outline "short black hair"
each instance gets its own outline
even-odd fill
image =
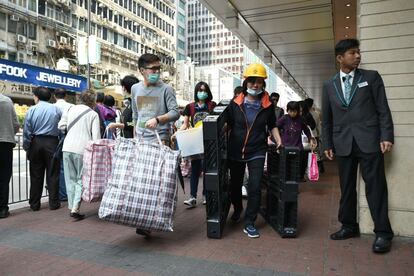
[[[312,98],[306,98],[304,101],[310,110],[311,107],[312,108],[314,101]]]
[[[243,87],[242,86],[238,86],[234,89],[233,94],[234,92],[234,96],[236,96],[243,92]]]
[[[139,82],[138,78],[133,75],[128,75],[121,79],[120,84],[121,86],[125,87],[126,91],[130,94],[131,94],[131,87],[135,84]]]
[[[243,85],[243,92],[245,96],[247,93],[247,83],[255,83],[258,77],[250,77],[246,78],[243,82],[242,87]],[[266,85],[266,83],[264,79],[262,78],[260,79],[263,79],[263,90],[265,89]],[[260,93],[262,94],[258,95],[260,99],[262,97],[264,93]]]
[[[354,48],[359,48],[360,44],[359,40],[357,39],[352,38],[350,39],[345,39],[341,40],[336,44],[335,49],[335,56],[342,55],[344,55],[347,50]]]
[[[105,95],[103,103],[105,105],[111,107],[115,105],[115,100],[113,96],[109,95]]]
[[[290,101],[289,103],[288,101],[287,107],[287,111],[297,111],[299,114],[300,110],[299,102],[294,101]]]
[[[36,87],[33,91],[33,93],[39,100],[48,102],[50,99],[52,95],[49,89],[45,87]]]
[[[197,102],[199,101],[197,94],[197,93],[200,89],[202,85],[203,86],[205,87],[205,92],[207,92],[208,96],[206,100],[204,101],[208,102],[212,100],[213,98],[209,85],[205,82],[201,81],[202,82],[197,83],[194,90],[194,101]]]
[[[96,103],[102,103],[104,102],[105,94],[102,92],[97,92],[96,95]]]
[[[54,90],[54,95],[56,99],[64,99],[66,95],[66,90],[62,88],[59,88]]]
[[[161,61],[159,57],[156,55],[148,53],[144,53],[146,54],[141,55],[138,60],[138,67],[139,69],[147,67],[148,65],[153,63],[155,62],[159,62]]]
[[[271,93],[270,98],[275,97],[280,98],[280,94],[276,92],[272,92],[274,93]]]

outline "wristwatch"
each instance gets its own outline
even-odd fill
[[[155,118],[157,122],[158,125],[160,122],[160,121],[158,117],[155,117]]]

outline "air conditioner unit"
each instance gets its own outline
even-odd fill
[[[29,48],[28,50],[27,48],[26,53],[28,56],[32,56],[33,54],[33,53]]]
[[[25,36],[21,35],[17,35],[17,41],[21,43],[26,43],[27,39]]]
[[[67,44],[68,43],[68,39],[65,37],[61,36],[59,40],[61,44]]]
[[[19,21],[19,17],[17,15],[13,14],[13,16],[12,14],[10,19],[13,21]]]
[[[56,48],[56,41],[51,39],[49,39],[48,42],[48,47]]]

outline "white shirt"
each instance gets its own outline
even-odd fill
[[[345,93],[345,89],[344,78],[348,75],[352,76],[351,77],[349,81],[350,81],[351,87],[354,79],[355,71],[355,70],[352,71],[348,74],[347,74],[340,70],[340,74],[341,86],[344,97],[345,98],[346,98]]]
[[[68,132],[65,138],[62,151],[65,152],[69,152],[78,154],[83,155],[85,147],[89,141],[93,140],[97,140],[101,138],[99,116],[96,112],[92,110],[84,115],[74,124]],[[64,113],[58,125],[59,129],[63,130],[82,113],[89,108],[88,106],[81,104],[72,107],[69,111]]]
[[[74,105],[72,104],[67,102],[63,99],[57,99],[56,103],[55,104],[62,112],[62,114],[66,112],[67,112],[68,109],[72,106]]]

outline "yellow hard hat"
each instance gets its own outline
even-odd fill
[[[261,77],[265,79],[267,78],[267,73],[265,68],[262,64],[252,63],[254,64],[250,64],[244,71],[243,76],[244,78],[253,77]]]

